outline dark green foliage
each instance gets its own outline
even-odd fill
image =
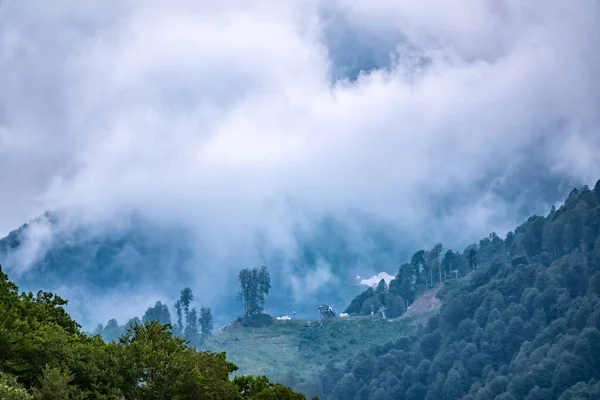
[[[181,290],[179,302],[180,302],[184,315],[187,317],[190,310],[190,306],[193,300],[194,300],[194,296],[191,288],[187,287]]]
[[[180,300],[179,300],[175,302],[174,307],[176,311],[177,317],[177,324],[175,327],[176,331],[183,332],[184,327],[183,322],[183,311],[182,304]]]
[[[240,291],[238,295],[242,305],[242,316],[244,319],[256,314],[263,314],[266,297],[271,289],[270,275],[265,265],[260,268],[244,269],[239,272],[238,278],[240,285]]]
[[[74,386],[70,385],[74,378],[73,374],[66,372],[59,368],[46,367],[43,371],[42,376],[37,387],[33,389],[34,399],[45,400],[62,400],[76,397],[77,395],[77,390]]]
[[[389,288],[383,279],[380,281],[376,289],[370,288],[365,291],[352,300],[351,304],[346,308],[345,312],[354,315],[368,315],[372,313],[378,314],[381,306],[385,307],[384,311],[387,318],[395,318],[401,316],[406,310],[406,300],[401,296],[402,290],[398,280],[395,279],[390,282]]]
[[[322,385],[330,399],[377,399],[382,398],[448,400],[460,399],[481,400],[600,399],[600,201],[600,181],[592,192],[586,187],[573,191],[563,206],[552,210],[547,217],[533,216],[503,240],[494,234],[467,248],[462,254],[447,251],[438,268],[439,245],[429,252],[416,252],[410,263],[403,265],[387,290],[405,294],[408,302],[425,289],[423,282],[430,286],[441,281],[446,285],[438,294],[443,303],[439,316],[432,317],[412,340],[414,344],[404,349],[394,343],[369,349],[360,353],[336,374],[339,380],[335,386]],[[365,291],[353,301],[347,310],[354,312],[370,302],[381,302],[381,289]],[[452,276],[448,271],[460,271]],[[459,278],[472,270],[463,280]]]
[[[477,262],[477,252],[475,248],[471,248],[469,249],[468,249],[466,257],[467,257],[468,263],[470,269],[473,270],[476,268]]]
[[[254,314],[243,319],[243,325],[250,327],[260,327],[267,326],[273,324],[273,317],[268,314],[262,313]]]
[[[185,339],[173,336],[168,325],[163,325],[158,321],[149,321],[150,315],[143,323],[135,317],[126,326],[126,331],[116,342],[106,343],[98,336],[91,337],[83,333],[62,307],[66,301],[49,293],[21,294],[0,268],[0,398],[8,400],[53,400],[86,399],[92,400],[209,399],[221,400],[232,399],[304,399],[303,395],[298,394],[281,385],[271,383],[264,377],[259,378],[260,388],[249,395],[228,378],[238,368],[226,360],[224,353],[200,352],[188,345]],[[105,328],[99,327],[100,332],[121,329],[112,319]],[[189,322],[196,321],[195,309],[188,309]]]
[[[31,394],[20,384],[14,376],[0,372],[0,399],[7,400],[32,400]]]
[[[360,314],[364,303],[366,300],[375,296],[375,292],[371,287],[354,298],[344,312],[351,314]]]
[[[436,285],[458,277],[464,275],[466,262],[463,256],[450,250],[444,255],[444,259],[440,260],[443,247],[442,244],[436,244],[430,252],[420,250],[413,255],[410,264],[404,264],[400,267],[397,275],[387,286],[384,280],[380,281],[376,289],[370,288],[355,297],[344,312],[355,315],[369,315],[372,311],[376,314],[383,305],[386,309],[386,317],[395,318],[402,315],[419,294]]]
[[[199,333],[199,328],[198,323],[199,321],[196,309],[192,308],[187,314],[187,324],[184,333],[185,338],[186,338],[192,342],[194,342],[197,340]]]
[[[207,307],[202,306],[200,312],[199,323],[201,338],[201,343],[204,343],[205,339],[212,334],[213,326],[213,319],[211,309]]]
[[[243,376],[239,377],[235,377],[233,383],[238,387],[238,391],[242,394],[242,399],[247,400],[304,400],[305,396],[294,392],[289,388],[277,383],[274,384],[269,382],[268,378],[264,376],[254,377]]]
[[[143,322],[151,322],[156,321],[162,324],[171,324],[171,318],[169,310],[167,306],[163,304],[159,301],[157,301],[154,307],[148,308],[144,315],[142,319]]]

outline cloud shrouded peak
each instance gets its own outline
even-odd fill
[[[495,230],[502,234],[529,211],[538,211],[561,198],[567,186],[591,182],[600,176],[600,139],[599,74],[600,4],[587,0],[568,6],[559,1],[463,0],[451,4],[443,1],[264,1],[84,2],[61,0],[48,9],[42,2],[4,1],[0,7],[0,184],[5,190],[0,202],[0,228],[4,233],[48,209],[61,210],[74,222],[111,224],[135,212],[158,224],[189,228],[210,272],[245,259],[258,260],[257,244],[290,260],[300,251],[297,232],[311,232],[316,222],[330,217],[341,221],[357,247],[366,247],[364,218],[391,226],[405,244],[426,246],[440,240],[458,246]],[[305,279],[321,275],[332,279],[324,266]]]

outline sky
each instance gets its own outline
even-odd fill
[[[361,231],[358,215],[391,225],[412,244],[429,246],[438,241],[460,246],[495,231],[503,235],[531,212],[543,212],[563,199],[573,185],[593,185],[600,176],[600,51],[600,2],[583,0],[572,3],[556,0],[458,0],[451,3],[441,0],[288,0],[256,0],[95,1],[57,0],[53,2],[3,0],[0,9],[0,237],[47,210],[63,210],[74,224],[115,225],[134,212],[162,226],[184,226],[194,232],[212,266],[208,275],[221,273],[223,259],[251,257],[258,235],[269,248],[292,254],[298,251],[292,233],[326,217],[334,217]],[[326,268],[291,282],[299,288],[331,275]]]

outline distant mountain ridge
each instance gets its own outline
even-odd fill
[[[36,291],[41,288],[59,293],[70,299],[69,309],[88,329],[115,316],[110,310],[98,317],[88,314],[89,302],[93,308],[103,293],[125,295],[139,288],[145,289],[136,297],[145,302],[129,314],[121,316],[121,324],[136,315],[140,315],[157,300],[168,302],[176,297],[181,287],[191,285],[200,296],[204,290],[195,288],[193,283],[205,278],[202,271],[202,250],[194,247],[191,230],[183,227],[166,227],[154,224],[139,216],[132,216],[118,226],[97,227],[88,225],[66,225],[60,213],[49,212],[0,239],[0,261],[23,289]],[[351,273],[361,269],[366,274],[375,273],[380,268],[393,268],[399,258],[403,257],[402,246],[389,240],[392,234],[374,226],[364,239],[372,247],[367,250],[358,249],[353,243],[360,239],[351,237],[344,225],[338,221],[326,218],[319,223],[313,231],[298,232],[295,237],[299,253],[296,260],[283,260],[275,253],[269,254],[259,250],[258,256],[234,265],[223,265],[217,282],[205,285],[224,291],[211,304],[217,323],[227,323],[239,314],[239,305],[235,298],[238,270],[260,264],[268,265],[275,283],[267,305],[268,311],[274,314],[295,312],[299,315],[312,316],[317,303],[328,303],[341,310],[348,300],[362,289]],[[318,279],[331,279],[328,284],[319,286],[306,302],[295,302],[291,278],[284,271],[290,271],[319,285]],[[286,269],[282,268],[282,263],[289,263]],[[319,271],[326,267],[322,278]],[[389,239],[378,240],[383,235]]]

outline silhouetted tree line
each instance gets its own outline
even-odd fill
[[[175,315],[176,319],[173,323],[169,307],[158,300],[154,306],[147,309],[141,321],[138,317],[131,318],[125,325],[119,325],[116,319],[109,320],[106,326],[99,324],[92,334],[97,334],[107,341],[116,341],[125,334],[128,329],[138,324],[155,321],[164,324],[172,324],[172,334],[186,339],[193,345],[203,345],[206,339],[212,334],[213,326],[213,317],[210,307],[201,306],[199,315],[193,304],[195,298],[191,287],[186,287],[181,290],[179,298],[174,304]],[[242,305],[242,315],[241,319],[245,325],[258,327],[272,324],[273,318],[264,312],[265,301],[271,287],[270,275],[266,266],[260,268],[246,269],[241,270],[238,275],[240,290],[238,297]]]
[[[213,319],[210,307],[201,306],[199,316],[195,307],[191,307],[194,300],[194,295],[191,288],[187,287],[181,290],[179,299],[175,302],[174,306],[177,320],[172,326],[172,333],[177,336],[187,339],[193,344],[202,345],[206,339],[212,334],[213,326]],[[147,309],[142,319],[135,317],[131,319],[121,327],[115,319],[110,319],[105,327],[101,323],[92,333],[100,335],[107,341],[116,341],[120,337],[125,334],[127,330],[138,324],[150,322],[157,322],[161,324],[172,324],[171,315],[168,307],[158,300],[155,305]]]
[[[422,251],[415,254],[410,263],[401,266],[399,273],[386,290],[384,285],[368,290],[353,301],[347,311],[363,314],[370,310],[369,302],[388,304],[389,299],[401,298],[410,304],[420,292],[440,282],[446,283],[438,295],[443,302],[440,313],[432,317],[412,335],[362,351],[344,365],[328,364],[313,382],[311,390],[328,399],[381,400],[403,399],[410,400],[563,400],[600,399],[600,180],[592,191],[587,187],[573,190],[562,207],[552,209],[546,217],[533,216],[503,239],[494,234],[469,247],[461,254],[448,251],[438,263],[441,245],[428,252]]]

